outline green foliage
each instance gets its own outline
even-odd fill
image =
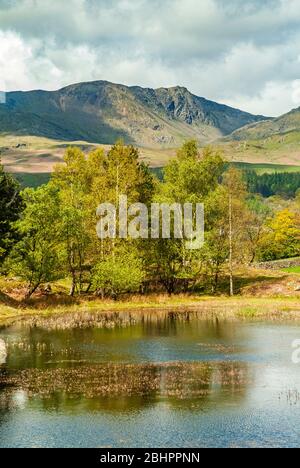
[[[57,190],[50,185],[46,185],[34,191],[33,189],[26,189],[23,193],[25,207],[22,218],[15,223],[15,228],[20,236],[20,240],[14,247],[8,260],[8,265],[13,273],[27,282],[28,286],[28,292],[27,297],[31,296],[41,284],[50,282],[63,276],[63,267],[60,249],[59,220],[59,202]]]
[[[101,292],[102,296],[109,295],[116,298],[122,293],[138,291],[145,278],[145,274],[143,270],[143,263],[136,253],[132,251],[120,250],[100,261],[94,268],[92,274],[92,283],[93,289]]]
[[[175,201],[181,203],[191,202],[192,203],[203,202],[206,196],[217,187],[219,181],[224,169],[224,162],[220,153],[215,151],[211,148],[206,148],[201,156],[195,146],[195,141],[184,145],[179,151],[176,159],[172,160],[166,167],[164,173],[165,173],[164,182],[161,187],[161,198],[168,202]]]
[[[248,189],[251,193],[256,193],[260,194],[265,197],[271,197],[269,196],[279,195],[284,197],[293,198],[296,194],[300,187],[300,172],[288,172],[268,174],[263,174],[259,175],[254,171],[245,171],[245,179],[247,183]]]
[[[77,292],[81,293],[85,282],[89,290],[91,286],[91,271],[95,264],[105,258],[115,254],[115,252],[126,240],[109,239],[101,241],[97,238],[96,231],[97,218],[96,209],[102,203],[112,203],[118,207],[119,195],[127,195],[129,203],[142,202],[147,204],[151,201],[155,188],[154,179],[147,166],[139,162],[139,153],[135,148],[126,146],[121,142],[117,142],[106,155],[102,149],[94,150],[87,158],[78,148],[69,148],[65,156],[65,165],[56,167],[52,183],[58,188],[61,208],[61,232],[62,248],[72,280],[71,294]]]
[[[51,177],[51,173],[25,173],[19,172],[21,173],[17,173],[13,174],[14,178],[18,181],[22,188],[22,189],[29,188],[37,188],[42,185],[46,184],[50,181]]]
[[[210,148],[206,148],[201,156],[196,142],[192,141],[187,143],[178,151],[177,158],[171,161],[165,169],[164,181],[160,186],[155,201],[173,203],[204,203],[207,210],[208,205],[212,205],[211,201],[218,189],[220,179],[225,167],[221,154]],[[185,241],[173,239],[152,241],[147,253],[149,258],[148,262],[151,266],[151,270],[170,295],[178,288],[186,291],[191,287],[195,287],[199,281],[205,269],[210,260],[207,255],[208,250],[207,245],[200,251],[192,251],[186,248]],[[206,210],[206,232],[214,230],[213,214]]]
[[[20,193],[20,188],[18,184],[9,174],[5,173],[1,164],[0,165],[0,267],[18,238],[18,234],[13,224],[18,219],[23,208],[23,202]]]
[[[260,260],[269,261],[295,257],[299,256],[300,252],[300,218],[298,213],[292,212],[287,209],[279,211],[267,221],[264,232],[259,244],[258,257]]]

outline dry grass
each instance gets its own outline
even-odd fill
[[[112,147],[108,145],[93,144],[82,141],[70,142],[49,139],[40,137],[26,136],[0,136],[0,152],[2,163],[7,171],[13,173],[28,173],[32,174],[47,173],[51,173],[55,165],[62,162],[65,151],[68,146],[79,146],[86,154],[96,148],[103,148],[106,152]],[[156,149],[140,148],[141,160],[153,167],[160,167],[165,166],[170,159],[176,155],[176,149]]]
[[[13,323],[20,320],[36,325],[42,326],[44,322],[47,328],[47,321],[52,327],[67,328],[80,327],[96,325],[100,327],[106,327],[110,328],[117,325],[129,324],[133,316],[134,323],[146,313],[157,315],[158,311],[164,314],[169,313],[184,317],[186,313],[197,314],[197,318],[216,317],[221,319],[296,320],[300,320],[300,298],[255,298],[251,297],[219,298],[191,296],[167,298],[169,297],[151,297],[115,302],[111,301],[93,300],[88,301],[82,300],[72,304],[57,303],[53,300],[45,304],[37,310],[33,302],[31,306],[10,307],[4,304],[0,305],[0,324],[4,325]]]
[[[0,135],[0,153],[2,161],[7,171],[14,173],[28,173],[35,174],[52,172],[55,164],[61,162],[66,148],[71,145],[79,145],[86,153],[97,147],[101,147],[107,150],[111,147],[107,145],[93,144],[82,141],[70,142],[49,139],[41,137],[29,136],[7,135]],[[223,151],[226,158],[230,161],[257,164],[260,166],[264,163],[269,164],[293,166],[297,166],[299,171],[299,147],[300,135],[296,134],[297,138],[291,134],[282,141],[282,137],[275,136],[265,141],[250,141],[244,142],[234,141],[230,142],[222,141],[216,141],[215,146]],[[147,163],[152,167],[161,167],[166,165],[169,160],[175,156],[176,152],[176,148],[140,148],[141,159]],[[267,167],[263,171],[268,171]]]

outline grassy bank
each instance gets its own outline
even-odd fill
[[[101,323],[115,314],[118,322],[122,313],[134,313],[135,317],[149,312],[176,313],[180,314],[191,311],[204,316],[212,315],[222,318],[241,318],[278,320],[287,319],[300,319],[300,277],[298,272],[276,271],[269,271],[249,269],[239,273],[235,280],[237,295],[231,299],[226,293],[228,289],[228,280],[224,278],[224,285],[220,284],[220,295],[216,297],[203,294],[178,294],[170,297],[166,294],[132,295],[123,296],[117,301],[108,299],[102,300],[92,295],[76,296],[72,298],[68,296],[69,284],[68,279],[53,284],[52,294],[46,294],[41,291],[35,295],[30,301],[23,301],[26,290],[24,284],[12,279],[0,278],[0,325],[22,320],[37,323],[42,320],[50,319],[62,321],[64,317],[68,316],[68,323],[75,326],[74,320],[83,323],[87,321],[91,323],[96,322]]]
[[[112,322],[119,323],[123,313],[128,319],[128,313],[137,318],[147,313],[175,313],[179,315],[189,312],[196,313],[199,318],[211,316],[226,319],[256,319],[279,320],[300,320],[300,298],[270,298],[236,297],[232,298],[224,297],[217,297],[178,296],[170,297],[160,296],[133,297],[117,302],[106,300],[81,300],[71,304],[56,303],[52,301],[45,301],[42,307],[40,302],[36,308],[32,304],[15,307],[3,304],[0,305],[0,325],[12,324],[19,320],[41,326],[43,321],[50,319],[53,326],[53,321],[62,321],[68,326],[76,326],[80,324],[84,326],[87,321],[89,325],[98,323],[112,325]]]

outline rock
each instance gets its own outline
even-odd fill
[[[0,340],[0,364],[2,364],[6,362],[7,355],[7,351],[5,342],[1,339]]]

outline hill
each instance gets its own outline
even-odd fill
[[[263,121],[248,125],[235,131],[230,135],[219,140],[218,144],[224,148],[226,153],[231,160],[255,163],[283,164],[294,166],[299,166],[300,162],[300,107],[275,119]]]
[[[268,120],[254,123],[246,126],[233,132],[228,138],[228,140],[256,140],[269,139],[275,136],[282,136],[282,142],[284,142],[286,136],[292,133],[296,132],[300,132],[300,108],[297,108],[275,119]]]

